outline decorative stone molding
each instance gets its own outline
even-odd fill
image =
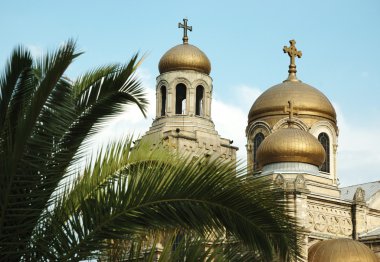
[[[333,123],[329,121],[323,120],[325,121],[319,121],[313,124],[310,129],[309,132],[310,133],[317,138],[322,133],[324,133],[328,135],[330,146],[330,169],[329,174],[330,174],[334,184],[337,185],[338,183],[338,178],[336,172],[337,149],[338,145],[338,130],[337,126]]]
[[[306,229],[316,232],[327,233],[348,237],[352,236],[353,228],[351,220],[351,215],[350,211],[345,211],[323,206],[314,205],[308,204],[307,219],[305,225]]]
[[[285,186],[285,181],[284,177],[280,174],[278,174],[274,180],[274,185],[278,186],[279,187],[284,188]]]
[[[167,88],[168,91],[169,87],[169,83],[165,80],[160,80],[160,81],[156,86],[156,90],[159,91],[163,85],[164,86]]]
[[[266,137],[271,133],[269,124],[264,121],[255,121],[247,126],[246,130],[247,144],[246,146],[247,150],[247,164],[248,172],[252,172],[253,170],[253,140],[256,134],[261,133]]]
[[[307,212],[307,217],[305,225],[305,228],[310,230],[310,229],[314,227],[315,223],[315,219],[313,213],[311,212]]]
[[[296,180],[295,178],[294,185],[295,189],[305,189],[306,187],[305,179],[303,175],[302,174],[298,174],[300,175],[297,175]]]
[[[194,89],[198,86],[200,85],[204,87],[206,91],[207,90],[210,90],[210,88],[208,84],[202,79],[198,79],[194,80],[191,84],[191,87]]]
[[[327,230],[329,233],[338,234],[340,231],[340,222],[338,217],[334,216],[330,216],[329,218]]]
[[[325,215],[323,214],[319,213],[314,217],[316,218],[315,220],[314,229],[320,232],[325,232],[328,226],[328,221]]]
[[[174,91],[175,89],[175,87],[179,84],[184,84],[187,88],[188,91],[191,87],[191,83],[187,78],[183,77],[178,77],[174,79],[168,84],[173,88]]]
[[[318,121],[312,125],[309,131],[312,134],[317,137],[319,133],[324,132],[328,134],[331,140],[333,145],[338,144],[337,137],[339,132],[335,128],[329,121]]]
[[[357,202],[361,202],[364,203],[365,201],[365,190],[364,190],[360,187],[359,186],[356,190],[356,191],[353,198],[354,202],[359,203]]]
[[[351,236],[352,234],[352,223],[350,219],[346,218],[342,218],[340,222],[340,227],[343,234],[347,236]]]
[[[287,127],[288,126],[288,122],[289,118],[287,117],[280,120],[273,126],[272,130],[275,131],[281,128]],[[308,127],[301,119],[297,118],[293,118],[294,125],[300,129],[306,131],[308,131],[309,128]]]
[[[248,139],[248,140],[252,140],[252,139],[257,133],[262,132],[265,137],[269,135],[271,133],[271,129],[268,123],[264,121],[256,121],[248,126],[246,130],[246,135]]]

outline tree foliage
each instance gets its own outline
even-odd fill
[[[137,105],[145,116],[147,101],[140,83],[134,75],[140,60],[136,54],[126,65],[115,64],[100,67],[85,74],[72,83],[64,74],[66,70],[81,53],[76,50],[75,44],[71,39],[56,51],[47,54],[40,58],[33,58],[26,48],[19,46],[13,52],[0,79],[0,201],[1,205],[0,216],[0,253],[2,259],[18,260],[21,255],[28,252],[27,247],[34,230],[54,199],[52,194],[59,191],[59,184],[65,177],[73,174],[72,166],[83,157],[88,146],[86,138],[97,132],[108,119],[122,112],[125,104]]]

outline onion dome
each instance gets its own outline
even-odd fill
[[[211,71],[211,64],[207,56],[200,49],[195,46],[188,44],[188,40],[187,31],[192,31],[192,26],[187,26],[187,19],[183,19],[183,24],[179,23],[177,28],[183,28],[183,44],[178,45],[172,48],[165,53],[162,57],[159,62],[159,70],[160,74],[171,71],[186,70],[194,70],[208,75]]]
[[[309,248],[308,255],[308,262],[324,262],[328,261],[335,262],[378,262],[377,257],[371,249],[364,244],[354,240],[350,239],[334,239],[332,240],[325,240],[313,245]]]
[[[298,115],[304,115],[322,117],[330,120],[336,124],[336,113],[334,108],[328,98],[321,92],[315,88],[299,81],[284,81],[283,83],[273,86],[260,95],[256,100],[249,111],[248,122],[254,121],[259,118],[276,115],[286,115],[281,105],[285,104],[290,100],[297,100],[297,105]]]
[[[205,54],[197,47],[190,44],[185,43],[176,46],[167,51],[162,57],[159,62],[159,70],[160,74],[171,71],[186,70],[194,70],[206,74],[210,74],[211,70],[211,64],[209,60]]]
[[[302,52],[297,50],[295,46],[296,42],[293,40],[290,41],[290,47],[284,46],[283,51],[289,55],[290,59],[289,71],[289,76],[283,83],[273,86],[260,95],[251,107],[248,117],[248,121],[249,123],[263,117],[281,115],[287,114],[283,110],[282,105],[287,103],[287,101],[296,100],[298,113],[299,116],[305,115],[309,117],[321,117],[329,120],[336,124],[336,113],[334,108],[331,103],[325,95],[317,89],[298,80],[296,76],[296,68],[295,59],[296,57],[301,58]]]
[[[257,151],[257,160],[260,167],[264,166],[271,163],[290,162],[297,162],[311,164],[318,167],[322,165],[325,159],[325,152],[323,147],[319,141],[311,134],[303,130],[291,127],[287,128],[282,128],[266,137],[260,145]]]

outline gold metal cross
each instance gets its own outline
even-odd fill
[[[288,108],[286,105],[284,108],[284,112],[289,113],[289,116],[288,123],[292,123],[294,122],[293,119],[294,114],[297,114],[298,112],[298,110],[294,108],[294,103],[291,99],[289,102],[288,100]]]
[[[288,54],[290,58],[290,63],[288,73],[289,71],[288,81],[298,81],[296,77],[296,75],[297,69],[296,71],[295,57],[301,58],[302,56],[302,52],[297,50],[296,45],[295,47],[296,41],[294,40],[290,40],[289,43],[290,43],[290,47],[283,46],[283,52]]]
[[[192,31],[192,26],[188,26],[187,23],[188,19],[184,18],[183,20],[184,24],[178,23],[178,28],[183,28],[184,30],[184,35],[182,39],[184,44],[187,44],[188,42],[187,30]]]

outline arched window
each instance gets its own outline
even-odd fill
[[[254,166],[254,170],[257,170],[258,166],[257,157],[256,159],[257,151],[261,143],[264,139],[265,138],[263,134],[261,133],[257,133],[254,138],[253,143],[253,154]]]
[[[202,116],[203,114],[203,105],[204,87],[200,85],[196,87],[196,101],[195,114],[198,116]]]
[[[320,171],[329,173],[330,171],[330,144],[328,135],[325,133],[321,133],[318,135],[318,139],[319,141],[322,145],[325,151],[325,155],[326,157],[324,162],[320,168]]]
[[[166,88],[167,87],[163,86],[161,88],[161,116],[165,116],[166,110]]]
[[[186,87],[185,85],[181,83],[176,86],[176,108],[176,114],[185,114],[186,112]]]

